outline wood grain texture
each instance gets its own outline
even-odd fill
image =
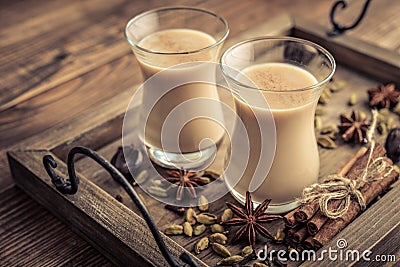
[[[240,33],[251,31],[260,24],[273,18],[281,12],[287,12],[306,18],[329,28],[328,14],[332,2],[315,0],[295,1],[286,0],[228,1],[115,1],[95,0],[83,1],[5,0],[0,2],[0,65],[2,76],[0,80],[0,133],[0,181],[0,192],[9,192],[11,198],[19,199],[22,195],[6,189],[13,185],[6,158],[6,151],[16,147],[32,147],[30,140],[43,144],[49,144],[48,134],[53,135],[55,143],[62,144],[69,132],[77,130],[66,127],[70,123],[83,125],[84,131],[89,131],[91,122],[84,119],[93,120],[98,129],[108,129],[103,133],[96,132],[96,126],[91,133],[94,139],[103,134],[110,139],[110,128],[100,126],[108,123],[95,116],[96,111],[108,112],[101,103],[108,103],[107,99],[112,95],[110,90],[129,89],[128,84],[134,85],[140,78],[137,65],[123,39],[123,27],[130,17],[143,11],[164,5],[186,5],[202,7],[218,12],[228,20],[231,26],[229,42]],[[85,265],[85,258],[101,258],[98,253],[87,245],[82,245],[83,256],[74,260],[71,253],[59,254],[63,251],[74,251],[73,244],[61,240],[75,240],[85,243],[65,227],[62,233],[57,232],[42,239],[40,230],[34,227],[31,231],[31,242],[37,239],[43,240],[32,246],[22,246],[18,254],[6,258],[12,267],[22,262],[24,266],[39,265],[54,265],[77,266]],[[365,19],[358,28],[345,34],[384,48],[400,53],[400,40],[399,36],[400,24],[400,2],[388,0],[373,1]],[[338,19],[342,24],[351,23],[364,1],[349,1],[349,8],[338,12]],[[44,228],[49,227],[53,217],[48,213],[42,217]],[[26,221],[15,218],[15,235],[19,235],[20,228]],[[61,250],[53,250],[47,254],[48,244],[63,244]],[[60,144],[57,154],[64,154],[68,148]],[[84,140],[93,148],[99,147],[95,141]],[[113,68],[121,68],[125,64],[126,71],[112,72]],[[81,137],[77,135],[71,145],[80,143]],[[35,255],[35,264],[30,264],[30,254]],[[103,116],[108,116],[117,110],[111,105],[111,111]],[[384,239],[396,244],[392,237],[388,236]],[[27,213],[39,206],[35,203],[31,203],[32,207]],[[107,83],[108,76],[112,76],[113,82]],[[109,125],[118,126],[118,119]],[[44,136],[33,137],[46,131]],[[78,110],[70,112],[70,106]],[[362,86],[366,85],[361,82],[354,84]],[[18,205],[10,209],[19,209]],[[106,264],[100,260],[99,265]],[[387,248],[382,244],[381,249]],[[123,59],[126,54],[127,60]]]
[[[89,266],[113,266],[108,260],[85,242],[77,235],[70,230],[67,226],[52,215],[43,207],[38,205],[36,201],[31,198],[16,187],[13,187],[0,194],[0,266],[7,266],[76,266],[80,265]],[[54,236],[63,236],[63,238],[55,239]],[[30,251],[28,256],[26,251]]]

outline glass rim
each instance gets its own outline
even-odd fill
[[[227,37],[229,33],[229,26],[227,21],[221,16],[211,11],[205,9],[192,7],[178,6],[171,7],[166,7],[158,8],[143,12],[130,19],[127,24],[125,28],[124,34],[125,38],[131,46],[136,48],[144,52],[161,55],[185,55],[198,53],[215,47],[224,42]],[[181,52],[162,52],[149,50],[142,47],[128,37],[128,28],[136,21],[141,18],[150,14],[156,13],[162,11],[172,11],[175,10],[188,10],[206,14],[210,15],[216,18],[221,22],[222,22],[225,27],[223,36],[210,45],[199,49]]]
[[[289,36],[277,36],[271,37],[267,36],[258,37],[249,39],[238,43],[228,48],[222,55],[220,59],[220,66],[221,70],[224,75],[235,83],[240,86],[248,89],[274,93],[281,93],[302,92],[312,90],[320,87],[331,79],[336,69],[336,63],[334,58],[331,53],[321,46],[315,43],[308,40],[303,39]],[[260,88],[243,83],[232,77],[224,70],[224,65],[231,69],[235,69],[241,73],[241,71],[234,68],[223,62],[227,54],[236,48],[240,46],[249,43],[256,42],[258,41],[291,41],[304,44],[313,47],[324,54],[329,60],[332,68],[328,75],[320,81],[313,85],[301,88],[290,90],[273,90],[264,88]],[[273,61],[269,63],[274,63]]]

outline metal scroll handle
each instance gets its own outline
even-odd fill
[[[362,20],[365,16],[366,12],[371,1],[372,0],[366,0],[366,1],[362,10],[358,18],[352,25],[348,26],[342,26],[337,23],[334,18],[335,13],[339,6],[343,9],[347,8],[347,4],[345,0],[340,0],[335,3],[332,7],[330,14],[330,20],[333,26],[333,29],[327,33],[330,36],[336,36],[341,34],[348,30],[355,29],[353,28],[357,27]]]
[[[76,154],[81,154],[89,157],[95,161],[105,169],[106,169],[111,176],[123,187],[137,207],[145,220],[163,256],[170,265],[176,267],[180,266],[173,258],[170,252],[164,242],[157,227],[153,221],[148,211],[129,182],[127,180],[114,166],[101,156],[94,151],[88,148],[79,146],[72,148],[68,154],[67,164],[69,179],[65,180],[56,174],[54,170],[57,166],[57,163],[51,155],[47,155],[43,157],[43,164],[48,174],[51,178],[53,183],[57,190],[64,194],[75,194],[78,189],[79,180],[76,174],[74,166],[74,158]],[[181,260],[190,266],[197,267],[197,263],[185,252],[180,255]]]

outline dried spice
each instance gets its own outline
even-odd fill
[[[184,222],[183,225],[183,233],[187,236],[191,237],[193,233],[193,229],[190,223],[188,222]]]
[[[253,253],[254,251],[252,247],[251,246],[247,246],[243,248],[241,252],[241,256],[246,257]]]
[[[135,179],[134,184],[141,184],[145,182],[149,176],[149,175],[147,170],[142,170],[137,176]]]
[[[169,189],[175,187],[177,187],[176,198],[178,200],[182,200],[184,189],[186,189],[186,190],[192,198],[197,198],[197,194],[195,188],[196,187],[205,185],[204,180],[199,177],[197,172],[195,171],[181,170],[168,170],[167,172],[168,176],[166,180],[173,184],[167,189]]]
[[[214,233],[221,233],[225,232],[225,231],[224,227],[219,224],[214,224],[212,225],[211,226],[211,232]]]
[[[380,85],[379,84],[377,88],[372,88],[368,90],[369,99],[370,107],[385,108],[390,108],[396,106],[396,105],[399,101],[400,91],[396,91],[395,89],[395,85],[392,83],[390,83],[386,85]]]
[[[329,149],[333,149],[337,147],[335,143],[330,137],[326,135],[322,135],[317,138],[317,142],[321,147]]]
[[[400,128],[395,128],[391,130],[388,135],[385,143],[385,147],[387,151],[387,156],[394,162],[396,162],[400,161]]]
[[[353,106],[357,103],[358,99],[357,95],[356,93],[352,93],[349,98],[348,103],[348,105]]]
[[[209,225],[213,224],[217,222],[217,216],[213,214],[209,213],[201,213],[196,216],[197,223],[198,222],[202,224]]]
[[[363,143],[365,139],[367,134],[369,125],[366,123],[366,119],[365,118],[363,119],[359,118],[358,113],[357,113],[353,111],[350,117],[347,116],[342,114],[340,117],[341,124],[338,127],[344,141],[349,142],[353,142],[357,144]]]
[[[227,208],[229,209],[225,209],[223,212],[223,213],[221,217],[221,221],[223,222],[229,220],[233,217],[233,213],[231,209]]]
[[[224,234],[220,233],[215,233],[209,236],[209,241],[212,243],[218,243],[224,245],[226,244],[227,238]]]
[[[205,196],[201,195],[198,201],[198,209],[201,211],[207,211],[209,207],[207,198]]]
[[[275,242],[279,244],[279,243],[283,243],[283,242],[285,238],[285,233],[283,228],[280,229],[279,228],[274,238]]]
[[[206,228],[207,227],[203,224],[199,224],[201,225],[196,225],[193,230],[193,234],[196,236],[198,236],[205,232]]]
[[[223,259],[217,263],[217,266],[231,266],[240,262],[243,261],[244,257],[239,255],[234,255]]]
[[[267,228],[261,224],[283,218],[278,215],[271,215],[265,214],[266,209],[271,201],[271,199],[267,199],[262,203],[253,211],[253,204],[251,196],[249,192],[246,192],[246,198],[245,209],[228,202],[226,204],[233,212],[237,217],[220,223],[223,225],[234,226],[241,226],[237,231],[234,236],[232,242],[235,242],[246,235],[249,243],[254,249],[257,237],[257,232],[267,238],[274,239],[273,235],[269,232]]]
[[[169,225],[165,227],[164,233],[167,235],[178,235],[183,233],[183,227],[182,225],[172,224],[174,225]]]
[[[192,226],[193,225],[196,223],[196,217],[197,215],[194,209],[193,208],[189,208],[186,210],[185,217],[185,221],[189,222]]]
[[[207,248],[208,248],[209,243],[209,239],[206,237],[204,237],[198,241],[195,245],[194,250],[196,254],[200,254],[199,253]]]
[[[155,196],[162,197],[168,197],[168,193],[167,193],[166,189],[165,189],[161,187],[155,186],[151,186],[147,189],[149,193]]]
[[[172,211],[180,216],[183,216],[185,213],[185,209],[186,208],[177,206],[166,204],[165,207],[165,209]]]
[[[269,267],[269,266],[263,263],[257,262],[256,261],[253,265],[253,267]]]
[[[218,243],[212,243],[212,248],[214,251],[215,252],[219,255],[223,257],[230,257],[231,255],[230,251],[224,246]]]

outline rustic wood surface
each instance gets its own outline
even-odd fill
[[[0,85],[0,167],[2,171],[0,180],[0,265],[11,266],[55,265],[74,266],[84,265],[88,266],[111,265],[108,260],[21,191],[15,188],[8,169],[5,152],[19,147],[25,148],[34,141],[38,143],[37,135],[44,132],[51,133],[55,144],[68,134],[59,126],[73,122],[81,122],[82,127],[88,127],[93,123],[103,124],[97,111],[112,96],[118,95],[120,101],[109,114],[117,114],[126,107],[127,99],[135,84],[141,80],[137,65],[122,35],[125,23],[134,15],[148,9],[171,4],[193,5],[210,9],[223,15],[230,23],[232,38],[284,12],[289,12],[327,26],[331,1],[195,1],[139,1],[7,1],[0,2],[0,21],[2,26],[0,30],[0,70],[2,75]],[[346,34],[377,46],[400,53],[400,4],[397,0],[373,1],[365,19],[358,28]],[[351,23],[364,1],[354,1],[338,17],[343,24]],[[379,248],[384,252],[400,253],[391,250],[396,242],[396,231],[383,239],[390,245]],[[108,123],[117,127],[120,120],[116,119]],[[93,137],[104,135],[93,131]],[[59,153],[63,152],[66,148],[59,147]]]

